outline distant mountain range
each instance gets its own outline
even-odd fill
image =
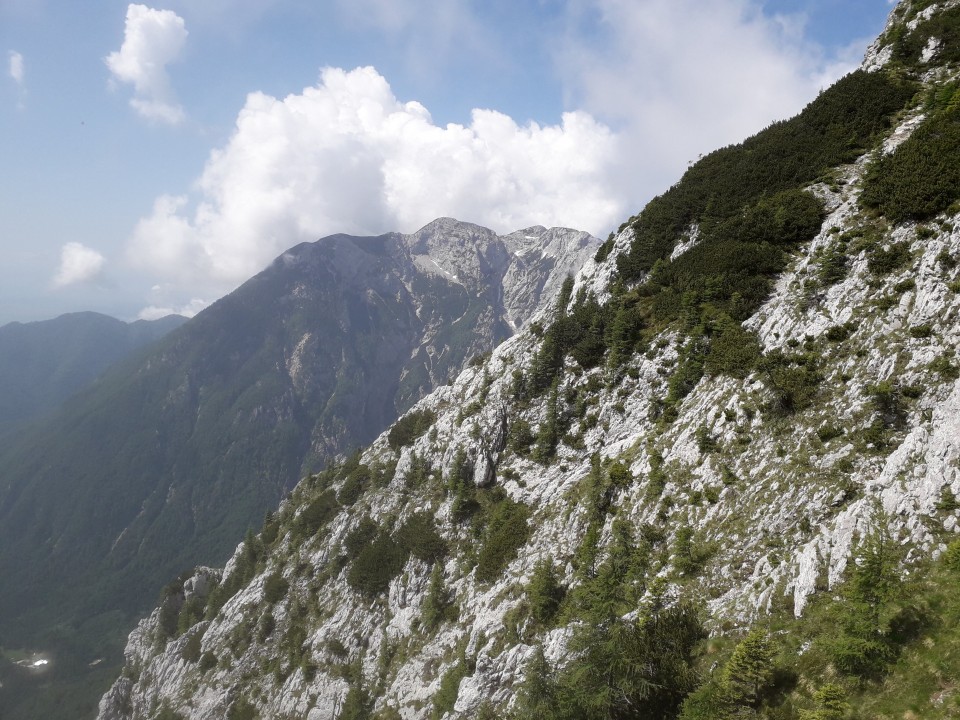
[[[0,636],[7,647],[70,647],[69,672],[75,675],[105,652],[110,662],[119,662],[120,633],[107,642],[103,629],[129,631],[131,619],[151,603],[168,578],[197,563],[223,562],[248,527],[256,526],[301,476],[371,441],[416,401],[515,332],[545,302],[552,302],[565,278],[595,254],[600,242],[582,231],[536,227],[504,236],[471,224],[441,218],[412,235],[393,233],[377,237],[334,236],[292,248],[261,273],[171,333],[145,353],[121,362],[45,421],[0,450],[0,576],[11,580],[0,584]]]
[[[139,321],[128,323],[94,312],[80,312],[63,315],[48,321],[25,323],[13,322],[0,327],[0,439],[17,428],[51,410],[92,381],[113,364],[186,322],[186,318],[174,314],[155,321]]]

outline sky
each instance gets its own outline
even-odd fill
[[[687,166],[705,152],[733,143],[801,110],[821,90],[857,66],[892,8],[890,0],[173,0],[141,4],[103,0],[0,0],[0,322],[44,320],[66,312],[93,310],[131,321],[177,312],[191,316],[254,275],[288,247],[335,233],[413,232],[437,217],[451,216],[505,233],[535,225],[575,227],[602,238],[680,178]]]

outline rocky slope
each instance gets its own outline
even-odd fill
[[[574,640],[592,621],[604,579],[615,578],[617,603],[598,627],[649,627],[662,608],[695,601],[704,606],[714,633],[733,633],[770,613],[803,615],[812,599],[838,593],[852,553],[880,529],[896,540],[905,555],[905,573],[943,552],[958,531],[960,479],[960,186],[945,169],[960,150],[952,134],[960,57],[960,3],[901,2],[859,72],[822,95],[798,118],[702,160],[682,181],[625,224],[535,323],[426,398],[351,464],[303,480],[256,537],[248,536],[223,571],[204,568],[171,584],[158,608],[129,636],[124,674],[100,703],[101,720],[156,717],[215,718],[498,717],[516,705],[526,670],[544,659],[558,671],[584,662],[590,648]],[[559,615],[544,612],[544,561],[566,595]],[[912,717],[947,717],[950,709],[929,707]],[[675,717],[682,695],[666,710],[650,717]],[[626,553],[631,569],[611,569]]]
[[[305,472],[370,442],[415,401],[522,327],[538,304],[554,297],[565,277],[593,255],[600,242],[582,231],[534,227],[504,236],[474,225],[441,218],[415,233],[362,238],[339,235],[291,248],[261,273],[165,338],[146,355],[123,362],[47,421],[0,450],[0,575],[11,580],[0,584],[0,631],[6,647],[63,651],[81,666],[112,654],[98,623],[116,627],[143,613],[168,577],[198,562],[223,562],[247,527],[256,526]],[[62,656],[55,673],[68,666]]]

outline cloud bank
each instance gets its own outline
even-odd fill
[[[129,250],[135,263],[169,278],[189,282],[209,277],[232,286],[250,276],[282,251],[299,242],[334,233],[377,234],[390,230],[413,231],[438,216],[449,215],[503,230],[513,230],[535,224],[562,225],[597,230],[617,222],[626,209],[625,198],[611,181],[609,169],[616,159],[617,143],[611,131],[584,112],[564,113],[560,125],[517,124],[506,115],[490,110],[473,110],[471,124],[437,126],[422,104],[397,100],[383,76],[370,67],[348,71],[332,68],[323,69],[319,84],[282,100],[258,92],[249,95],[228,145],[213,152],[197,185],[199,198],[163,196],[156,201],[152,214],[137,224]]]
[[[59,288],[71,285],[91,282],[98,278],[106,262],[104,256],[98,252],[78,242],[69,242],[62,246],[60,264],[53,281],[54,286]]]
[[[165,67],[179,58],[188,34],[183,18],[168,10],[156,10],[140,4],[130,4],[127,8],[124,39],[120,50],[111,53],[104,59],[113,77],[118,82],[133,85],[134,95],[130,102],[135,111],[148,120],[169,124],[177,124],[185,120],[185,112],[176,99]]]

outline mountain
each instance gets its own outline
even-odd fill
[[[680,181],[625,224],[532,324],[423,400],[357,457],[304,479],[255,534],[247,535],[223,570],[201,567],[174,580],[128,640],[124,673],[100,702],[100,720],[153,718],[769,718],[953,718],[958,710],[960,529],[960,233],[960,3],[901,2],[861,68],[819,95],[800,115],[701,159]]]
[[[129,324],[94,312],[82,312],[63,315],[52,320],[27,323],[13,322],[0,327],[0,437],[51,410],[95,379],[110,366],[142,347],[160,338],[186,321],[184,317],[173,315],[154,321],[137,321]]]
[[[593,255],[600,242],[583,232],[535,227],[504,236],[474,225],[441,218],[411,235],[393,234],[366,238],[337,235],[289,249],[260,274],[164,338],[147,353],[121,362],[49,419],[0,451],[0,576],[11,580],[0,584],[0,634],[6,647],[59,651],[58,664],[50,671],[73,683],[92,661],[118,662],[123,638],[169,577],[199,562],[224,562],[247,527],[256,526],[305,472],[368,443],[421,397],[520,328],[542,301],[551,302],[565,278]],[[53,701],[44,706],[22,705],[13,717],[51,716]],[[37,690],[44,698],[56,698],[56,692],[42,683]]]

